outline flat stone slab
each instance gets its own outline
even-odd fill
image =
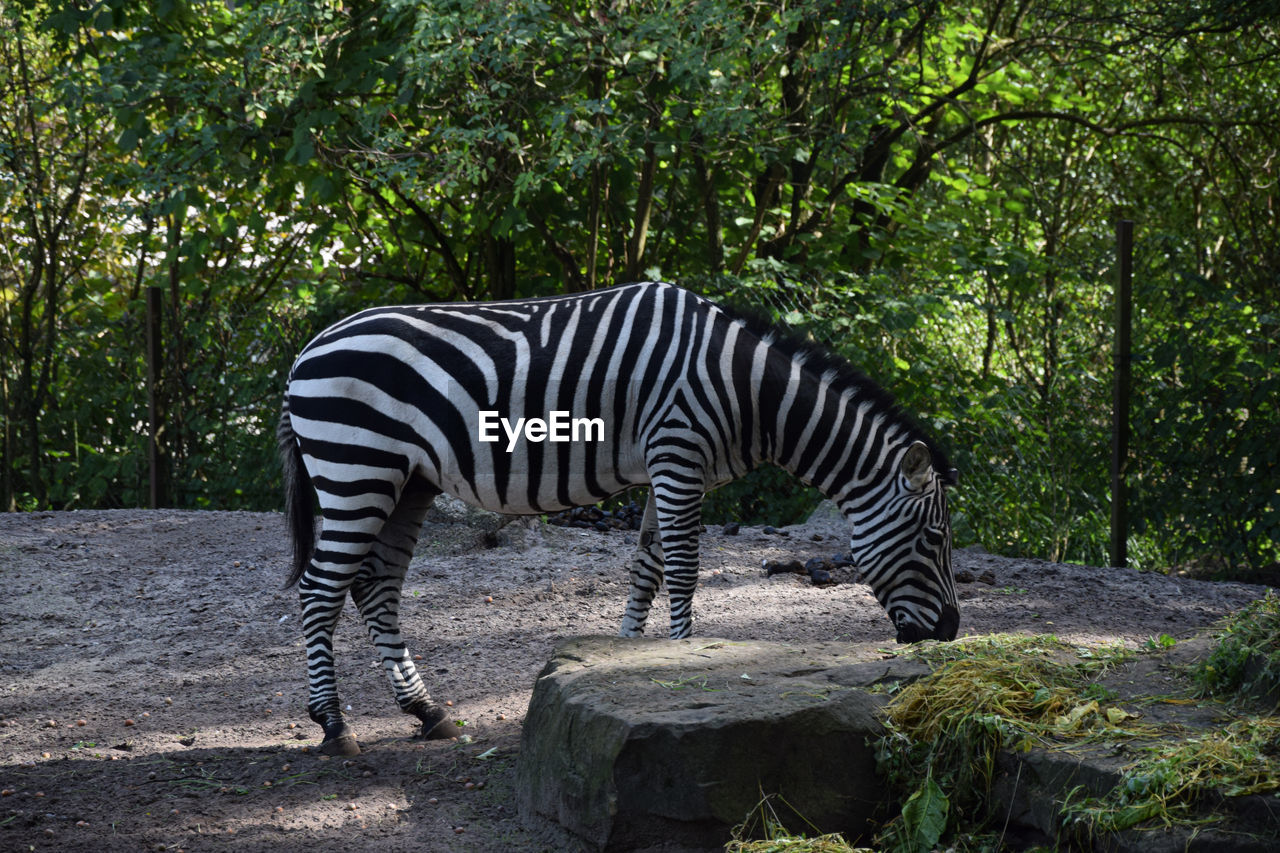
[[[766,795],[781,822],[796,831],[844,832],[850,840],[865,834],[885,796],[867,739],[881,732],[878,714],[888,697],[866,688],[913,679],[928,672],[926,665],[885,655],[875,644],[838,642],[790,644],[698,638],[682,641],[588,637],[562,642],[536,682],[523,730],[516,784],[523,816],[551,818],[595,849],[633,849],[661,843],[695,848],[723,846],[732,828],[749,818]]]

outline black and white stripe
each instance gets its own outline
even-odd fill
[[[764,462],[777,463],[834,500],[852,524],[851,553],[904,641],[955,637],[958,615],[950,565],[950,531],[944,485],[954,481],[954,470],[882,390],[846,364],[763,322],[744,317],[671,284],[639,283],[584,294],[507,302],[378,308],[358,313],[323,332],[302,351],[291,372],[278,433],[296,558],[289,583],[299,582],[310,677],[310,715],[326,729],[326,750],[357,750],[339,710],[332,654],[333,628],[349,591],[382,657],[401,708],[422,718],[426,735],[445,717],[426,692],[399,633],[398,610],[402,581],[425,512],[443,491],[478,506],[505,513],[539,513],[597,502],[630,486],[650,484],[621,635],[641,635],[656,591],[665,580],[670,595],[672,638],[690,635],[698,562],[698,535],[703,494]],[[478,441],[480,411],[497,411],[505,418],[545,418],[555,410],[604,421],[603,440],[556,443]],[[308,479],[318,495],[323,525],[316,541]]]

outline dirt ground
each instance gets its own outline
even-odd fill
[[[520,727],[535,678],[557,641],[574,635],[615,633],[626,597],[626,568],[635,533],[562,528],[520,520],[488,539],[445,525],[429,528],[406,582],[403,622],[406,638],[436,699],[450,702],[461,738],[427,743],[413,739],[416,720],[400,714],[353,607],[345,611],[335,642],[342,696],[364,752],[351,760],[317,754],[319,729],[305,715],[306,681],[296,592],[281,590],[288,557],[282,517],[265,512],[85,511],[0,516],[0,850],[157,850],[512,851],[560,849],[565,841],[544,827],[524,826],[515,812],[513,788]],[[1264,588],[993,556],[976,549],[956,553],[956,571],[973,580],[959,584],[962,634],[1001,632],[1050,633],[1081,643],[1119,640],[1135,647],[1162,633],[1181,639],[1263,594]],[[703,539],[702,581],[695,602],[697,635],[794,641],[840,639],[892,642],[892,626],[868,590],[837,569],[837,585],[816,588],[802,575],[764,576],[762,560],[830,556],[848,548],[839,526],[816,524],[770,533],[750,527],[731,537],[712,525]],[[655,608],[650,630],[665,631],[665,602]]]

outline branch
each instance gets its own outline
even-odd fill
[[[467,285],[466,274],[446,240],[445,236],[429,212],[403,192],[398,185],[392,184],[391,188],[394,193],[415,215],[431,234],[437,245],[446,267],[458,290],[469,300],[475,299]]]
[[[588,289],[578,264],[571,249],[555,238],[544,218],[538,213],[531,210],[529,214],[530,220],[542,237],[552,255],[560,262],[567,278],[570,292],[583,292]]]
[[[1163,116],[1131,121],[1109,126],[1092,121],[1074,113],[1049,110],[1015,110],[974,120],[948,137],[936,143],[927,143],[922,147],[930,155],[943,150],[961,141],[987,125],[1026,120],[1054,120],[1075,124],[1107,137],[1115,137],[1154,127],[1182,125],[1217,129],[1227,127],[1250,127],[1263,128],[1275,126],[1276,120],[1246,119],[1218,120],[1192,116]]]

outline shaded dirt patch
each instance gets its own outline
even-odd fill
[[[342,698],[365,753],[349,761],[315,755],[319,731],[307,718],[305,671],[295,591],[281,591],[288,558],[282,518],[266,512],[86,511],[0,516],[0,790],[0,849],[68,850],[129,849],[416,850],[451,849],[491,851],[560,849],[564,839],[516,818],[513,788],[520,727],[534,680],[556,642],[569,636],[614,633],[622,614],[633,534],[514,523],[489,536],[459,536],[447,526],[429,528],[405,585],[404,633],[435,698],[447,701],[469,741],[414,741],[415,719],[400,714],[353,608],[346,609],[335,640]],[[960,585],[961,634],[1001,632],[1052,633],[1075,642],[1122,641],[1135,647],[1164,632],[1180,639],[1264,594],[1262,588],[1001,557],[967,550],[956,554],[956,569],[976,578]],[[714,525],[704,537],[702,581],[695,602],[697,635],[735,639],[871,641],[893,646],[890,623],[868,590],[837,569],[835,586],[816,587],[799,575],[764,576],[762,560],[832,556],[849,544],[839,525],[786,527],[786,537],[751,528],[727,537]],[[666,629],[662,603],[651,618],[651,631]]]

